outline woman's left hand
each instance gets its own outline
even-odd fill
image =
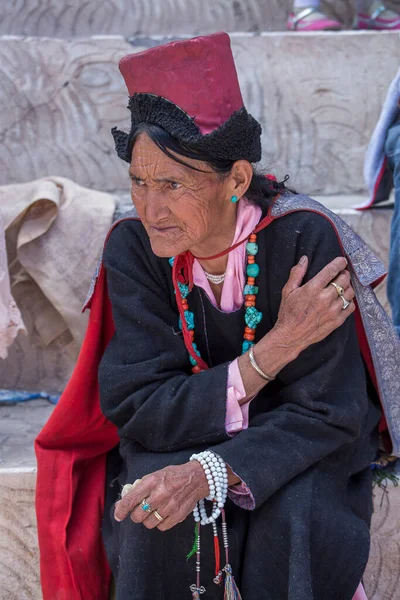
[[[114,518],[118,521],[122,521],[129,515],[132,521],[136,523],[142,523],[145,527],[152,529],[157,527],[162,531],[168,530],[184,520],[193,510],[197,502],[209,494],[209,490],[203,467],[196,461],[191,461],[182,465],[170,466],[143,477],[139,483],[119,501],[115,504]],[[144,499],[150,507],[152,512],[146,512],[141,505]],[[158,513],[162,520],[156,518],[154,511]]]

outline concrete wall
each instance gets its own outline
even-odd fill
[[[292,5],[292,0],[122,0],[68,0],[7,0],[2,7],[2,17],[0,23],[0,35],[48,36],[69,38],[79,36],[89,36],[95,34],[115,34],[127,37],[141,35],[167,35],[207,33],[221,30],[228,31],[252,31],[285,30],[287,15]],[[351,26],[354,15],[355,0],[327,0],[323,3],[328,11],[342,20],[346,27]],[[399,8],[400,0],[389,0],[386,5]]]
[[[232,35],[232,45],[247,109],[263,124],[264,167],[281,177],[288,173],[295,188],[310,194],[354,193],[364,188],[362,171],[365,151],[389,84],[399,67],[400,43],[398,34],[356,33],[347,32],[338,34],[270,34],[247,37],[240,33]],[[115,154],[110,130],[113,125],[129,128],[126,88],[117,67],[120,57],[166,40],[144,40],[132,46],[122,38],[104,39],[61,40],[34,38],[18,39],[0,38],[0,138],[0,184],[20,183],[51,174],[65,176],[82,185],[107,191],[128,190],[126,166]]]

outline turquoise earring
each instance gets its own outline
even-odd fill
[[[238,202],[238,197],[235,195],[234,194],[231,198],[231,202],[234,203]]]

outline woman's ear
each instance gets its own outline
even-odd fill
[[[230,175],[230,188],[231,194],[239,198],[245,195],[250,185],[253,175],[253,168],[250,162],[244,160],[236,161],[232,167]]]

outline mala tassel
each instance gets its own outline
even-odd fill
[[[222,526],[223,540],[225,552],[226,564],[223,570],[225,577],[224,600],[242,600],[242,597],[234,579],[231,566],[229,563],[229,552],[228,539],[226,518],[224,509],[222,512]]]
[[[224,567],[225,579],[224,600],[242,600],[242,597],[237,586],[233,576],[231,566],[228,564]]]

